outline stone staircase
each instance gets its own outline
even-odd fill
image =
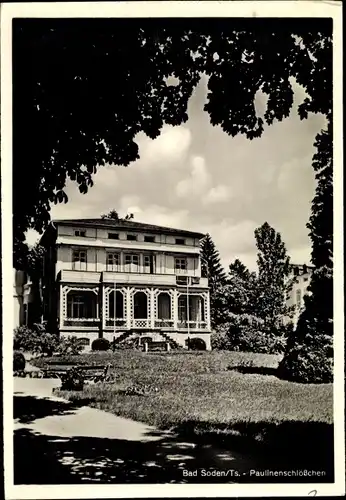
[[[117,345],[121,343],[122,341],[138,337],[139,340],[142,337],[148,337],[153,338],[153,342],[155,345],[161,343],[164,345],[168,343],[172,349],[177,349],[183,347],[177,343],[169,334],[170,333],[163,332],[159,329],[153,330],[139,330],[129,330],[121,333],[114,339],[114,343]]]

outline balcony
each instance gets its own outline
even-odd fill
[[[157,285],[175,286],[179,283],[175,274],[153,274],[110,272],[103,272],[103,282],[108,283],[130,284]],[[201,278],[185,275],[178,278],[190,278],[189,285],[193,287],[208,288],[208,280],[205,278]],[[180,286],[186,286],[182,282]]]
[[[101,272],[87,271],[61,270],[58,278],[62,283],[89,284],[106,283],[126,285],[148,285],[161,286],[159,285],[174,287],[176,286],[204,288],[208,288],[208,282],[207,278],[202,278],[193,276],[189,276],[189,272],[180,275],[170,274],[129,273],[123,272],[115,272],[107,271]]]

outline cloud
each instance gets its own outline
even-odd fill
[[[314,152],[313,144],[316,134],[325,124],[324,118],[319,115],[313,115],[302,122],[296,112],[297,105],[304,99],[305,91],[293,82],[295,101],[290,117],[265,128],[261,138],[250,141],[241,135],[232,137],[223,132],[220,126],[211,126],[209,115],[203,109],[206,99],[208,79],[204,75],[188,103],[188,121],[181,126],[173,127],[165,124],[159,137],[152,140],[142,133],[136,136],[141,158],[126,167],[102,166],[94,177],[94,185],[86,195],[80,195],[75,183],[69,182],[67,188],[69,199],[68,205],[52,206],[52,218],[97,217],[114,208],[122,215],[128,212],[133,212],[137,221],[210,233],[220,253],[222,261],[228,264],[238,257],[251,267],[256,266],[256,249],[253,230],[267,220],[282,236],[288,251],[296,261],[300,259],[306,261],[309,256],[310,242],[306,225],[309,218],[315,187],[314,174],[311,165],[311,159]],[[256,99],[256,106],[262,114],[265,109],[266,96],[259,93]]]
[[[204,194],[210,183],[210,176],[207,170],[206,163],[204,158],[200,156],[195,156],[191,158],[191,169],[189,177],[182,180],[177,184],[176,189],[176,193],[178,197],[182,198],[194,196],[200,196]]]
[[[149,138],[143,133],[138,134],[136,141],[139,147],[140,160],[141,164],[145,164],[148,169],[164,169],[169,166],[171,168],[173,163],[176,168],[179,168],[181,164],[179,162],[183,157],[188,149],[191,142],[191,132],[188,127],[181,126],[175,127],[168,125],[164,125],[161,132],[160,136],[153,140]]]
[[[224,185],[218,185],[218,186],[211,188],[207,194],[204,200],[204,203],[208,205],[209,204],[223,203],[230,199],[231,195],[231,191],[230,191],[229,187],[228,187]]]

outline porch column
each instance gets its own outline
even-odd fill
[[[155,328],[155,310],[156,312],[155,302],[156,298],[154,289],[150,289],[152,290],[149,290],[148,303],[149,301],[148,306],[150,317],[149,316],[150,322],[150,327],[151,329]]]
[[[173,326],[176,331],[178,328],[178,289],[174,290],[172,297],[173,305],[173,316],[172,318],[174,322]]]
[[[127,287],[126,290],[126,326],[129,330],[131,328],[133,320],[132,301],[132,293],[133,289],[129,287]]]
[[[102,330],[105,330],[106,326],[106,296],[105,287],[103,283],[102,286],[102,301],[101,305],[102,317]]]
[[[62,329],[63,325],[63,310],[64,312],[63,303],[64,299],[63,295],[64,293],[63,286],[60,282],[59,287],[59,329]]]
[[[211,326],[210,309],[210,296],[209,292],[208,292],[204,294],[203,299],[204,297],[205,307],[204,305],[205,313],[205,320],[207,324],[207,329],[210,330],[211,330]]]

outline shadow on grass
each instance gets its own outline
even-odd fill
[[[277,376],[277,368],[266,367],[262,366],[255,367],[251,366],[230,366],[228,369],[232,371],[236,371],[243,374],[255,374],[268,375]]]
[[[255,422],[236,422],[231,424],[217,425],[211,431],[209,423],[194,421],[187,421],[176,430],[187,438],[193,436],[201,442],[218,443],[219,446],[249,455],[256,461],[258,459],[261,465],[261,469],[280,470],[304,470],[325,471],[323,476],[314,476],[312,481],[323,482],[334,482],[334,430],[333,425],[321,422],[286,421],[279,423],[265,421]],[[295,477],[296,481],[307,482],[307,479]]]
[[[35,432],[31,429],[19,428],[14,431],[14,484],[57,484],[108,483],[114,484],[131,483],[212,483],[323,482],[333,482],[333,429],[331,425],[316,423],[285,422],[277,425],[266,422],[253,423],[239,422],[229,426],[223,426],[211,431],[209,423],[189,421],[178,426],[171,432],[157,430],[146,433],[140,441],[79,436],[63,437],[56,435],[47,435]],[[26,423],[52,415],[65,415],[73,412],[79,405],[27,396],[15,398],[15,415],[19,422]],[[250,470],[288,470],[304,469],[326,471],[327,477],[270,477],[251,474]],[[236,470],[238,475],[230,474],[228,470]],[[209,471],[209,475],[203,475],[202,470]],[[222,473],[215,477],[212,471]]]

